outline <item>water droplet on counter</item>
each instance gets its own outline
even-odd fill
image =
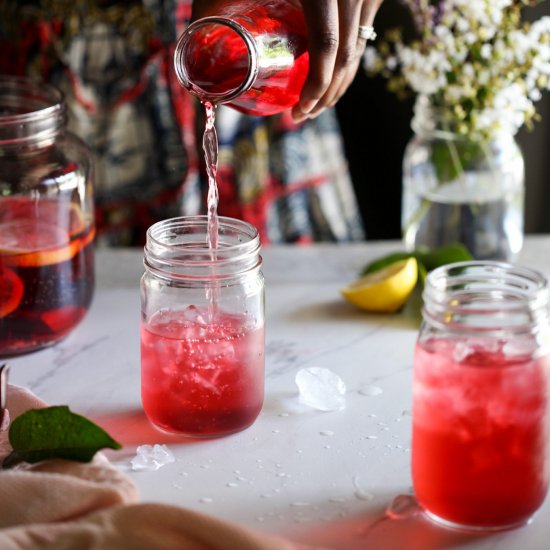
[[[236,483],[233,482],[229,482],[225,485],[228,487],[237,487],[240,486]]]
[[[373,440],[377,439],[377,436],[375,435],[368,435],[367,434],[366,439],[370,439]]]
[[[386,516],[392,519],[403,519],[414,516],[420,513],[421,509],[416,499],[413,495],[397,495],[386,509]]]
[[[324,430],[320,432],[319,431],[320,435],[327,436],[331,436],[335,435],[335,432],[330,430]]]
[[[361,395],[370,396],[377,396],[383,393],[383,389],[377,386],[369,385],[359,389],[358,393]]]
[[[294,501],[296,502],[292,502],[291,505],[293,507],[306,507],[310,505],[310,503],[301,501]]]
[[[359,489],[355,491],[354,495],[357,499],[361,500],[368,501],[372,500],[374,497],[374,495],[366,490]]]
[[[203,503],[212,503],[213,501],[213,499],[209,497],[202,497],[201,499],[200,497],[200,502]]]
[[[288,417],[289,415],[290,414],[286,412],[282,412],[281,414],[280,412],[278,416],[281,417]]]

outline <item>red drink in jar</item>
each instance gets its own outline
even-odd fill
[[[431,272],[427,277],[424,292],[423,322],[418,338],[414,359],[413,407],[412,471],[414,489],[419,503],[430,518],[444,525],[465,530],[490,531],[512,528],[527,523],[542,504],[546,496],[550,479],[550,329],[549,310],[550,288],[544,276],[527,268],[499,262],[472,261],[446,265]]]
[[[507,357],[505,344],[495,347],[473,342],[452,342],[448,340],[431,340],[418,345],[415,356],[413,449],[412,469],[415,491],[420,504],[434,516],[447,522],[474,527],[514,526],[525,523],[542,504],[548,488],[549,474],[545,459],[546,454],[548,406],[547,386],[550,372],[550,357]]]
[[[159,311],[141,327],[142,381],[142,403],[147,416],[154,425],[165,431],[196,436],[218,436],[241,430],[252,424],[260,412],[263,400],[264,360],[264,328],[250,325],[246,316],[219,312],[210,320],[208,308],[201,309],[190,306],[184,310],[171,310]]]
[[[255,115],[271,115],[287,109],[297,104],[309,67],[306,24],[299,4],[290,0],[242,0],[227,2],[219,2],[215,5],[211,15],[195,21],[180,37],[175,51],[175,66],[179,81],[203,101],[214,103],[225,103],[240,111]]]
[[[68,203],[60,199],[34,198],[27,196],[9,196],[0,199],[0,356],[10,356],[35,350],[53,344],[67,335],[84,316],[91,302],[94,285],[93,244],[94,226],[90,220],[86,220],[77,204]]]
[[[260,241],[257,229],[237,219],[218,217],[217,247],[211,247],[211,219],[207,216],[190,216],[161,221],[149,228],[144,253],[144,273],[141,280],[141,392],[144,411],[153,425],[163,431],[192,437],[214,437],[232,433],[249,427],[260,413],[264,396],[264,321],[264,280],[261,271]]]

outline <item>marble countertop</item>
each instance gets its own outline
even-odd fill
[[[97,291],[88,316],[68,338],[53,348],[12,360],[11,382],[28,387],[50,404],[67,404],[76,412],[91,417],[125,445],[123,450],[108,456],[134,479],[145,501],[157,501],[179,505],[301,541],[321,544],[333,549],[418,550],[467,548],[473,550],[546,550],[550,536],[550,496],[528,527],[489,536],[475,537],[438,528],[417,515],[390,519],[384,512],[397,496],[411,494],[410,461],[412,357],[419,320],[411,309],[396,315],[373,315],[357,310],[340,299],[339,288],[355,279],[362,266],[384,253],[401,249],[400,242],[370,242],[352,245],[316,245],[309,247],[269,247],[263,251],[267,296],[266,345],[266,403],[257,421],[245,431],[219,439],[191,440],[165,435],[153,429],[142,414],[140,402],[139,323],[139,280],[143,270],[141,250],[102,250],[97,253]],[[347,386],[345,410],[321,413],[300,403],[294,377],[299,369],[312,366],[327,367],[339,375]],[[177,460],[156,471],[131,472],[130,463],[138,445],[165,443]],[[550,277],[550,236],[529,237],[518,262],[539,269]]]

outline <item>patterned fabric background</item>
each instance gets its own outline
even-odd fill
[[[69,128],[86,141],[94,154],[96,178],[96,213],[99,243],[111,245],[138,245],[143,243],[147,227],[158,220],[177,215],[205,213],[206,180],[202,153],[199,149],[204,117],[201,105],[178,84],[173,67],[174,43],[190,19],[191,0],[0,0],[0,73],[33,76],[53,83],[65,92],[70,115]],[[334,113],[330,111],[316,119],[296,126],[288,113],[266,118],[244,115],[222,105],[217,112],[217,127],[220,143],[218,181],[220,197],[219,213],[252,222],[260,231],[263,243],[362,240],[364,235]]]

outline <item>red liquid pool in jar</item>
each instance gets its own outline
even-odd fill
[[[418,343],[415,354],[414,379],[412,471],[415,492],[420,504],[433,518],[453,525],[482,529],[497,529],[516,526],[527,522],[544,501],[549,482],[548,447],[548,389],[550,369],[550,356],[535,356],[526,349],[526,354],[507,355],[507,349],[516,342],[475,339],[457,340],[432,338]]]
[[[261,410],[264,394],[264,328],[252,319],[242,314],[231,314],[216,310],[211,318],[207,305],[202,308],[190,306],[182,310],[162,310],[152,315],[141,327],[142,399],[144,411],[151,422],[163,431],[184,435],[210,437],[228,434],[244,429],[254,422]]]

